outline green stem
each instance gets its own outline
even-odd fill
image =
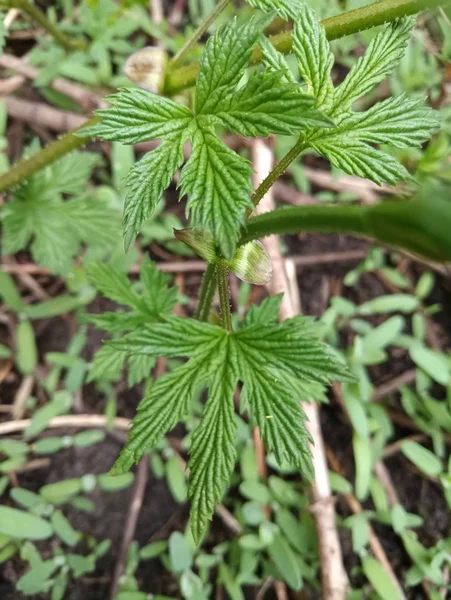
[[[258,187],[250,199],[255,208],[278,178],[282,176],[293,161],[307,149],[308,145],[303,138],[298,140],[298,141],[280,161]]]
[[[371,4],[321,21],[328,39],[332,40],[347,36],[363,30],[369,29],[394,20],[425,10],[448,4],[450,0],[380,0]],[[193,64],[185,67],[170,71],[166,74],[165,94],[172,94],[193,85],[196,80],[199,68],[198,64]],[[292,31],[285,31],[268,38],[277,50],[285,54],[290,53],[292,49]],[[260,62],[262,58],[261,48],[257,47],[252,54],[250,63],[254,64]]]
[[[59,158],[73,150],[80,147],[88,142],[89,138],[78,137],[74,132],[69,132],[37,153],[28,158],[21,160],[11,167],[7,172],[0,176],[0,193],[16,185],[31,175],[38,170],[52,163]],[[94,117],[86,121],[82,126],[93,125],[99,121],[99,117]]]
[[[451,262],[451,213],[448,200],[438,194],[431,197],[420,197],[407,201],[385,201],[369,206],[348,205],[328,206],[303,206],[283,208],[263,214],[248,220],[243,228],[239,244],[242,245],[250,241],[274,234],[293,234],[301,232],[340,233],[356,235],[374,239],[379,243],[407,250],[417,255],[439,262]]]
[[[81,40],[72,39],[60,30],[54,23],[50,21],[42,11],[33,4],[30,3],[26,0],[8,0],[7,4],[12,7],[19,9],[28,15],[32,20],[36,22],[45,30],[62,46],[68,51],[79,50],[87,50],[87,43]]]
[[[173,67],[178,64],[181,60],[192,48],[209,28],[219,15],[226,7],[229,4],[230,0],[221,0],[218,4],[210,13],[199,26],[176,54],[170,62],[170,67]]]
[[[232,326],[230,302],[230,295],[228,275],[228,268],[226,262],[221,260],[216,264],[216,269],[218,284],[218,289],[220,302],[221,326],[227,331],[232,331]]]
[[[212,303],[216,289],[216,284],[217,280],[216,275],[216,264],[208,263],[202,282],[198,303],[195,316],[199,321],[207,322],[210,314]]]
[[[283,208],[268,212],[250,219],[245,224],[239,246],[250,241],[274,234],[292,234],[304,231],[312,231],[326,233],[332,232],[341,233],[367,233],[364,224],[365,207],[355,206],[322,206],[306,206]]]

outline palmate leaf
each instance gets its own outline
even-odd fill
[[[314,12],[304,5],[296,18],[294,34],[294,50],[297,57],[301,74],[317,98],[317,103],[327,115],[335,120],[335,126],[326,129],[318,128],[305,134],[305,145],[316,152],[347,173],[370,179],[379,184],[385,183],[394,184],[409,177],[408,171],[391,155],[368,144],[390,144],[396,147],[405,147],[419,145],[428,140],[434,131],[439,127],[438,114],[425,106],[422,100],[411,100],[404,95],[386,100],[363,112],[354,112],[350,109],[353,103],[391,73],[404,53],[415,19],[409,18],[387,25],[372,41],[364,54],[350,71],[344,82],[334,89],[330,77],[333,60],[324,29],[320,25]]]
[[[155,264],[145,260],[140,269],[140,282],[134,286],[126,274],[102,263],[91,263],[88,267],[88,274],[92,282],[105,297],[112,301],[130,308],[129,312],[122,311],[108,312],[98,315],[91,315],[90,320],[99,328],[109,332],[113,336],[117,336],[133,330],[139,332],[143,326],[156,321],[173,310],[177,300],[177,288],[168,286],[170,276],[158,270]],[[117,381],[120,377],[128,354],[123,350],[119,350],[106,344],[95,354],[89,375],[88,381],[100,380]],[[128,382],[130,387],[148,377],[155,364],[155,358],[142,354],[134,354],[128,358]]]
[[[189,496],[192,500],[191,525],[195,540],[199,540],[230,477],[235,460],[234,436],[235,426],[233,396],[239,380],[243,383],[243,405],[249,410],[252,421],[259,426],[269,450],[274,450],[278,461],[289,460],[309,479],[312,475],[308,435],[304,424],[305,416],[298,402],[322,394],[322,386],[334,380],[352,380],[345,366],[328,353],[326,346],[318,341],[318,327],[312,319],[299,317],[280,324],[275,324],[277,300],[267,300],[254,310],[242,329],[230,333],[216,326],[189,319],[166,317],[164,322],[148,325],[112,343],[117,350],[133,355],[160,356],[188,356],[189,362],[160,378],[140,405],[127,443],[111,472],[118,474],[127,470],[167,431],[174,427],[178,419],[185,415],[194,393],[202,385],[207,385],[209,392],[201,425],[194,431],[191,448]]]
[[[111,106],[96,113],[101,119],[100,123],[80,131],[80,135],[96,135],[104,139],[130,143],[151,139],[162,139],[160,145],[134,166],[126,182],[128,190],[125,204],[124,223],[125,246],[127,250],[146,219],[150,217],[183,161],[183,146],[185,141],[192,141],[192,154],[182,172],[181,181],[182,194],[188,193],[188,208],[196,224],[211,231],[221,251],[226,257],[231,258],[236,247],[237,231],[244,220],[247,209],[250,205],[250,169],[246,161],[222,143],[215,133],[215,126],[222,125],[244,136],[266,136],[272,133],[289,134],[312,127],[326,127],[332,122],[313,107],[314,98],[304,93],[285,75],[267,70],[256,73],[241,88],[237,89],[246,69],[253,50],[266,26],[273,19],[271,14],[260,20],[252,19],[240,27],[235,23],[220,28],[208,39],[202,56],[196,85],[193,111],[172,101],[142,90],[131,89],[123,90],[109,98]],[[281,4],[288,7],[291,3],[285,0]]]

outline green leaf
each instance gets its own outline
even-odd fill
[[[392,295],[381,296],[368,301],[359,306],[359,313],[362,315],[380,314],[397,311],[408,314],[416,310],[420,303],[417,297],[406,294],[390,294]]]
[[[375,558],[367,556],[362,559],[362,565],[364,573],[376,591],[383,600],[401,600],[402,597],[397,587],[387,573],[387,572]]]
[[[136,308],[140,307],[140,302],[139,298],[133,289],[132,284],[128,277],[125,273],[119,271],[108,265],[100,263],[91,263],[87,268],[89,276],[96,287],[103,295],[114,302]]]
[[[262,62],[269,71],[278,73],[282,75],[281,81],[288,83],[298,84],[284,56],[279,52],[278,52],[265,35],[261,35],[259,39],[259,44],[262,49]]]
[[[0,533],[15,539],[21,539],[36,540],[47,539],[52,536],[53,531],[51,525],[43,519],[30,513],[4,506],[0,506]]]
[[[215,114],[217,107],[227,94],[231,92],[239,82],[248,64],[253,50],[268,19],[261,20],[251,19],[247,24],[238,27],[235,23],[219,28],[208,40],[201,58],[199,66],[199,73],[196,84],[195,93],[195,108],[196,114]]]
[[[54,560],[49,560],[45,561],[42,561],[37,567],[33,568],[19,579],[15,588],[26,595],[33,595],[42,592],[46,589],[46,584],[48,580],[58,567],[58,563]]]
[[[279,316],[281,303],[283,298],[283,294],[279,294],[265,298],[259,305],[252,304],[247,314],[242,323],[242,327],[248,327],[252,325],[266,325],[274,323],[278,320]]]
[[[316,13],[305,4],[301,4],[295,21],[293,36],[293,49],[297,59],[300,73],[308,87],[308,91],[315,96],[317,108],[331,103],[334,91],[330,73],[333,65],[334,59],[329,46],[324,29],[320,24]]]
[[[126,180],[127,193],[125,203],[123,224],[124,228],[124,239],[125,249],[128,250],[135,237],[139,232],[143,223],[151,217],[160,201],[164,192],[169,186],[177,170],[183,162],[183,144],[186,137],[185,132],[181,131],[166,137],[157,148],[143,157],[131,170]]]
[[[299,11],[300,5],[299,0],[245,0],[249,5],[253,7],[269,13],[276,11],[278,15],[286,20],[294,19]]]
[[[37,349],[33,326],[28,320],[23,320],[18,325],[16,331],[16,338],[17,352],[16,356],[17,366],[20,372],[25,375],[29,375],[33,373],[37,364]]]
[[[81,492],[83,487],[81,479],[77,478],[63,480],[52,484],[47,484],[40,489],[40,494],[44,500],[54,505],[63,504]]]
[[[4,232],[3,239],[3,253],[12,255],[25,248],[31,241],[31,251],[35,261],[57,273],[66,273],[73,268],[73,259],[78,253],[82,245],[87,245],[89,253],[102,257],[117,244],[117,235],[120,229],[120,213],[103,198],[73,197],[74,194],[86,193],[87,180],[97,159],[85,153],[72,153],[46,168],[35,173],[17,188],[12,201],[7,204],[3,213]],[[70,194],[72,198],[64,199],[62,194]]]
[[[404,54],[413,27],[415,23],[415,16],[389,24],[372,40],[365,53],[356,63],[343,82],[336,88],[333,101],[333,115],[339,114],[349,109],[355,101],[368,92],[378,83],[387,77],[393,70]]]
[[[168,546],[168,542],[164,541],[160,541],[158,542],[154,542],[145,546],[140,549],[139,555],[141,560],[148,560],[160,556],[164,552],[165,552]]]
[[[336,360],[318,340],[320,331],[312,319],[297,317],[280,324],[270,324],[275,317],[274,304],[278,299],[265,302],[251,313],[254,325],[229,333],[218,327],[192,319],[166,317],[164,322],[148,325],[112,344],[120,350],[133,354],[169,357],[188,356],[190,360],[157,380],[139,406],[127,444],[112,469],[112,474],[123,473],[184,416],[195,391],[208,384],[209,394],[202,421],[192,436],[190,466],[189,496],[192,500],[191,523],[194,538],[199,541],[216,503],[220,497],[233,469],[235,458],[234,440],[236,427],[233,404],[233,396],[239,379],[244,383],[243,409],[250,409],[252,421],[259,425],[269,450],[274,449],[279,462],[286,460],[300,468],[310,478],[312,474],[308,444],[309,438],[303,422],[305,418],[299,400],[322,397],[322,386],[335,379],[353,381],[345,366]],[[266,325],[259,325],[261,319],[266,319]]]
[[[17,312],[21,312],[24,307],[24,303],[12,277],[0,269],[0,297],[13,311]],[[3,235],[5,230],[3,229]]]
[[[184,503],[187,499],[187,487],[185,471],[177,457],[174,456],[169,458],[166,464],[166,474],[168,486],[174,498],[178,503]]]
[[[123,88],[117,93],[107,97],[110,107],[96,111],[96,115],[102,120],[95,125],[81,129],[79,134],[83,136],[99,137],[109,141],[116,141],[127,144],[133,144],[144,141],[157,140],[172,134],[179,134],[187,127],[193,116],[189,109],[169,99],[138,88]]]
[[[225,256],[231,258],[234,253],[239,235],[239,226],[244,220],[246,209],[252,206],[249,195],[251,187],[250,178],[251,169],[248,162],[226,146],[215,134],[212,130],[198,128],[193,135],[191,156],[182,171],[180,180],[181,196],[187,194],[189,198],[188,205],[194,227],[200,227],[211,230],[221,250]]]
[[[88,382],[97,381],[116,381],[120,379],[121,374],[126,358],[126,354],[117,350],[117,349],[108,345],[104,345],[100,350],[96,352],[92,366],[89,372]]]
[[[268,546],[268,552],[275,564],[282,578],[288,585],[291,589],[300,590],[302,586],[302,578],[299,565],[297,561],[296,557],[285,538],[278,533],[274,538],[273,542]]]
[[[395,185],[399,180],[407,180],[410,176],[407,170],[392,156],[380,150],[373,148],[358,140],[348,139],[346,135],[336,137],[330,136],[312,140],[309,144],[312,149],[328,160],[336,167],[349,174],[369,179],[380,185],[384,183]]]
[[[51,515],[51,522],[55,533],[66,545],[71,546],[75,546],[79,539],[81,534],[73,529],[71,524],[61,511],[57,510]]]
[[[351,113],[343,118],[334,130],[333,136],[346,134],[346,140],[357,140],[373,144],[389,144],[399,148],[414,146],[419,146],[431,137],[432,133],[438,129],[440,125],[438,113],[425,105],[423,98],[409,99],[405,93],[376,104],[366,111]]]
[[[217,360],[215,372],[209,387],[209,394],[206,406],[203,412],[201,424],[196,429],[192,437],[190,448],[190,458],[188,466],[191,471],[188,493],[191,500],[191,513],[190,524],[195,542],[198,544],[213,513],[215,505],[221,498],[231,476],[236,460],[235,438],[236,428],[233,398],[236,385],[236,378],[235,374],[228,364],[230,351],[228,340],[225,338],[217,352]]]
[[[253,73],[247,83],[234,94],[223,99],[216,107],[215,114],[220,118],[224,125],[237,134],[249,137],[265,137],[272,133],[284,135],[289,135],[299,130],[314,127],[329,126],[332,122],[329,118],[313,108],[314,100],[312,96],[300,92],[298,85],[281,82],[284,74],[271,72]]]
[[[36,410],[32,418],[31,422],[26,429],[25,432],[26,437],[33,437],[45,429],[52,418],[64,413],[68,412],[72,404],[72,397],[70,393],[64,390],[58,390],[54,395],[51,401]]]
[[[443,472],[443,465],[441,459],[433,453],[416,442],[410,441],[406,441],[401,444],[401,449],[404,455],[422,471],[428,475],[437,476]]]
[[[129,358],[128,363],[128,383],[129,387],[131,387],[147,378],[151,377],[151,371],[155,364],[156,360],[152,357],[147,356],[143,355],[134,355]]]
[[[409,351],[410,356],[417,366],[424,371],[433,379],[442,385],[447,386],[451,381],[451,366],[446,356],[439,352],[430,349],[419,344],[413,346]]]
[[[359,500],[363,500],[367,497],[371,483],[372,465],[372,459],[370,441],[368,437],[362,437],[355,433],[354,432],[353,441],[353,449],[356,471],[356,476],[355,485],[356,495]]]
[[[170,535],[168,543],[169,545],[169,554],[172,570],[175,573],[181,573],[191,567],[193,558],[193,549],[188,545],[186,537],[181,532],[175,531]]]
[[[97,476],[97,483],[102,490],[109,491],[115,491],[127,488],[133,483],[134,477],[133,473],[125,473],[121,475],[112,476],[108,474],[102,474]]]

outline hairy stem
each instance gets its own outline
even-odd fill
[[[16,185],[31,175],[38,170],[52,163],[62,156],[86,144],[89,139],[77,136],[73,132],[69,132],[37,153],[28,158],[21,160],[14,165],[4,174],[0,176],[0,193]],[[87,121],[82,126],[93,125],[99,121],[99,118],[95,117]]]
[[[228,268],[226,262],[220,259],[216,266],[220,304],[221,322],[221,326],[227,331],[232,331],[231,311],[230,302],[230,297]]]
[[[208,321],[211,309],[211,307],[216,288],[217,279],[216,274],[216,265],[209,263],[207,266],[202,282],[198,303],[195,315],[197,319],[204,322]]]
[[[52,22],[48,18],[40,9],[26,0],[9,0],[6,2],[2,3],[14,8],[18,8],[29,16],[34,21],[37,23],[55,39],[58,43],[68,51],[79,50],[87,50],[87,45],[84,41],[71,38],[64,33]]]
[[[448,4],[451,0],[380,0],[371,4],[321,21],[328,39],[332,40],[347,36],[363,30],[369,29],[394,20],[425,10]],[[172,94],[180,90],[191,86],[195,83],[199,68],[198,63],[174,70],[169,70],[167,74],[164,91],[168,94]],[[278,51],[286,54],[292,52],[292,31],[284,31],[268,38]],[[250,60],[251,64],[259,63],[262,58],[261,48],[257,47],[254,51]]]
[[[440,262],[451,262],[451,240],[449,234],[451,230],[451,215],[449,209],[449,202],[437,195],[431,198],[417,198],[407,201],[385,201],[369,206],[302,206],[278,209],[250,219],[245,224],[239,244],[244,244],[250,241],[274,234],[292,234],[304,231],[345,233],[372,238],[380,243],[405,249],[417,255]]]
[[[199,26],[172,59],[170,62],[170,67],[173,67],[178,64],[181,60],[192,48],[209,28],[219,15],[226,7],[229,4],[230,0],[221,0],[218,4],[210,13]]]
[[[250,199],[255,208],[275,182],[275,181],[283,175],[291,163],[306,150],[307,144],[304,139],[299,139],[298,141],[280,161],[264,180],[260,184]]]

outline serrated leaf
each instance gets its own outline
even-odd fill
[[[315,96],[317,108],[329,104],[332,100],[334,90],[330,74],[334,61],[324,29],[320,23],[315,12],[305,4],[301,4],[296,18],[293,36],[293,49],[297,59],[300,73],[307,85],[309,91]]]
[[[193,435],[190,447],[190,458],[188,466],[191,471],[189,482],[188,494],[191,501],[191,511],[190,524],[195,542],[199,544],[208,522],[213,513],[215,505],[221,498],[225,488],[229,481],[235,464],[236,458],[235,438],[236,428],[233,399],[236,383],[236,376],[228,364],[230,348],[225,338],[217,353],[221,355],[221,360],[217,362],[217,368],[209,387],[209,394],[206,406],[203,412],[201,424],[196,429]]]
[[[399,148],[414,146],[419,146],[424,142],[429,139],[432,134],[440,125],[437,112],[426,106],[422,98],[409,99],[405,93],[376,104],[365,112],[351,113],[343,118],[334,130],[334,134],[346,134],[346,140],[355,139],[374,144],[389,144]]]
[[[345,79],[335,90],[332,116],[348,110],[354,102],[369,91],[378,83],[387,77],[393,70],[404,54],[413,27],[415,23],[415,17],[410,17],[387,25],[381,33],[372,40],[363,56],[358,60]]]
[[[183,144],[186,136],[183,130],[165,138],[156,149],[143,157],[131,170],[126,180],[127,194],[125,201],[124,216],[123,220],[125,249],[127,250],[138,233],[143,223],[151,217],[162,197],[163,193],[169,186],[177,170],[183,162]]]
[[[111,106],[105,109],[97,110],[95,114],[102,119],[98,124],[80,130],[80,135],[99,137],[106,140],[130,144],[152,140],[157,140],[169,135],[180,134],[188,125],[193,116],[189,109],[167,98],[136,88],[124,88],[117,93],[106,97]]]
[[[202,423],[193,433],[191,450],[189,495],[193,502],[191,522],[194,537],[198,542],[229,477],[235,460],[234,440],[235,422],[232,399],[238,380],[244,383],[246,408],[250,408],[251,418],[259,425],[268,448],[273,448],[280,462],[288,460],[310,477],[313,470],[309,462],[308,435],[303,424],[304,416],[298,400],[322,397],[322,384],[327,384],[333,379],[353,381],[345,366],[328,353],[326,346],[318,341],[319,327],[309,318],[293,318],[280,325],[270,323],[275,319],[273,303],[268,301],[253,312],[251,326],[229,333],[216,326],[190,319],[167,317],[164,322],[148,325],[113,344],[121,350],[134,354],[171,357],[188,356],[190,360],[170,373],[158,379],[139,406],[128,442],[112,469],[112,473],[123,473],[183,417],[194,392],[206,383],[210,389]],[[268,319],[265,324],[259,324],[266,314]]]
[[[284,56],[279,52],[278,52],[265,35],[260,35],[259,44],[262,49],[262,64],[269,70],[267,71],[278,73],[282,75],[281,81],[288,83],[298,84]]]
[[[314,127],[320,127],[332,124],[330,119],[312,107],[315,101],[313,97],[300,91],[297,84],[282,83],[283,74],[273,72],[253,73],[245,85],[233,94],[225,98],[216,106],[215,113],[230,130],[237,134],[250,137],[266,137],[271,133],[287,135],[299,130]]]
[[[279,16],[287,20],[294,19],[299,11],[300,5],[299,0],[245,0],[249,5],[253,7],[269,13],[276,11]]]
[[[380,185],[385,182],[394,185],[399,181],[408,179],[410,175],[406,169],[392,156],[357,140],[350,140],[345,135],[315,140],[310,143],[310,147],[332,163],[336,167],[349,174],[369,179]]]
[[[122,369],[127,355],[108,345],[104,345],[100,350],[96,352],[88,377],[88,382],[97,381],[116,381],[120,379]]]
[[[248,327],[252,325],[266,325],[277,322],[279,316],[281,303],[283,298],[283,294],[277,294],[277,295],[266,297],[258,306],[253,304],[248,311],[242,323],[242,327]]]
[[[152,369],[155,365],[156,360],[152,357],[147,356],[143,355],[135,355],[129,357],[128,364],[128,383],[129,387],[131,387],[145,379],[150,377]]]
[[[125,273],[119,271],[108,265],[100,263],[93,263],[88,266],[88,273],[90,278],[100,292],[109,299],[119,304],[130,306],[132,308],[138,308],[140,305],[140,301],[136,293],[133,289],[132,284],[128,277]]]
[[[195,108],[196,114],[215,114],[217,106],[227,94],[231,92],[239,82],[248,63],[252,52],[268,19],[260,21],[253,19],[246,24],[238,27],[235,23],[219,28],[208,40],[201,58],[195,92]]]
[[[229,148],[211,131],[197,128],[192,139],[192,153],[182,171],[180,180],[181,196],[187,194],[189,198],[187,207],[191,214],[193,225],[211,230],[221,250],[226,257],[232,258],[239,235],[238,225],[243,222],[246,210],[252,206],[249,195],[251,187],[250,178],[251,170],[248,161],[241,157]]]

